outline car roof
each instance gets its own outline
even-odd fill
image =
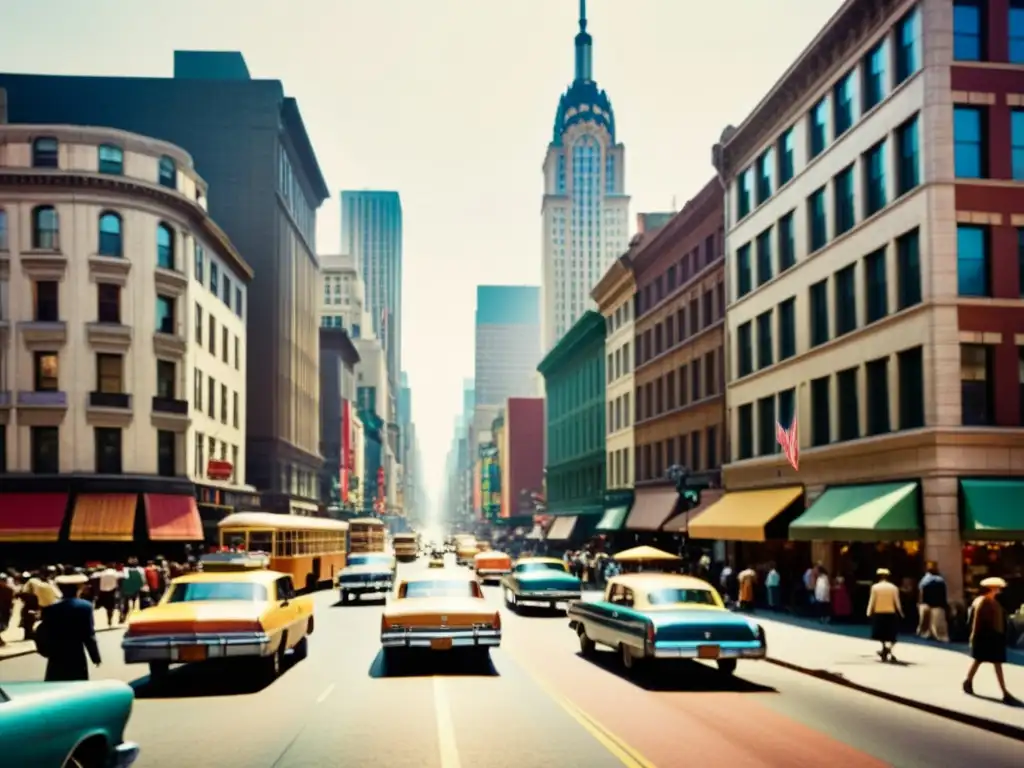
[[[635,591],[646,591],[665,588],[714,590],[712,586],[707,582],[696,577],[679,574],[669,574],[657,572],[648,572],[644,573],[627,574],[614,577],[609,581],[609,585],[620,585]]]
[[[198,572],[181,576],[172,580],[172,584],[185,583],[239,582],[250,582],[260,584],[270,584],[283,576],[289,575],[280,572],[262,569],[257,570]]]
[[[516,560],[516,565],[530,563],[552,563],[565,566],[564,561],[557,558],[547,557],[536,557],[530,556],[528,557],[523,557]]]

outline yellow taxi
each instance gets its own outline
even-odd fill
[[[225,569],[190,574],[174,579],[158,604],[131,615],[122,643],[126,663],[149,663],[151,680],[163,677],[172,663],[191,663],[217,659],[248,659],[261,665],[265,674],[273,680],[282,672],[286,652],[291,650],[294,661],[304,660],[308,651],[308,638],[314,629],[314,609],[312,596],[297,596],[291,575],[259,568],[247,567]]]

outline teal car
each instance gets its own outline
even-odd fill
[[[122,768],[135,762],[139,754],[139,746],[123,740],[123,735],[134,704],[134,693],[131,687],[119,681],[103,680],[87,682],[20,682],[0,683],[0,764],[7,766],[36,766],[43,768]]]
[[[567,565],[562,561],[554,558],[538,557],[527,557],[516,560],[511,572],[502,578],[501,584],[506,605],[512,609],[524,604],[540,604],[555,610],[557,604],[581,599],[581,581],[568,572]]]

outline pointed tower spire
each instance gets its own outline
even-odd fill
[[[592,81],[592,37],[587,33],[586,0],[580,0],[579,7],[579,32],[575,38],[575,81]]]

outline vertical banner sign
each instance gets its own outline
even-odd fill
[[[351,403],[347,400],[342,400],[341,423],[341,451],[339,472],[340,490],[340,499],[343,504],[347,503],[349,498],[349,460],[351,449]]]
[[[385,479],[384,468],[379,466],[377,473],[377,496],[381,514],[386,508]]]

